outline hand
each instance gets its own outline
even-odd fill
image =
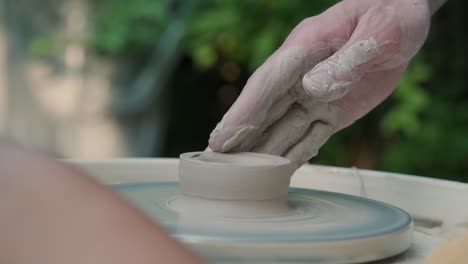
[[[296,27],[277,51],[251,76],[239,97],[214,130],[210,136],[209,145],[213,151],[230,152],[251,151],[283,156],[291,160],[298,167],[317,154],[319,149],[333,133],[348,126],[371,110],[382,101],[392,92],[411,59],[424,43],[429,29],[431,10],[427,0],[346,0],[337,4],[318,16],[307,18]]]

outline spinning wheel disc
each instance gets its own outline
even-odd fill
[[[178,201],[182,198],[176,182],[150,182],[146,183],[120,184],[112,186],[115,190],[161,225],[176,238],[192,247],[204,256],[213,260],[270,261],[315,261],[323,263],[344,263],[370,261],[389,257],[402,252],[410,246],[412,241],[412,221],[410,216],[402,210],[387,204],[365,198],[342,194],[308,189],[290,188],[287,201],[284,205],[286,209],[277,214],[261,215],[256,214],[236,216],[217,215],[213,209],[205,211],[202,207],[198,208],[197,198],[193,198],[188,207],[179,206]],[[216,203],[211,206],[217,208]]]

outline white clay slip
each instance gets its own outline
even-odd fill
[[[342,194],[308,189],[288,188],[291,172],[289,160],[279,157],[254,153],[244,153],[228,154],[195,152],[181,155],[179,170],[180,183],[172,182],[149,182],[114,185],[114,189],[160,224],[176,238],[192,247],[211,261],[216,262],[242,260],[247,256],[252,261],[269,263],[295,261],[330,263],[349,263],[371,261],[386,258],[405,251],[411,244],[413,223],[410,216],[402,210],[393,206],[365,198]]]

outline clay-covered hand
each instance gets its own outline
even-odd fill
[[[209,146],[213,151],[228,152],[251,151],[283,156],[289,159],[298,167],[317,154],[319,149],[333,133],[351,124],[369,111],[386,98],[392,91],[412,58],[424,43],[429,29],[431,8],[427,0],[347,0],[339,3],[317,16],[308,18],[301,22],[291,33],[280,48],[264,62],[249,79],[240,96],[210,135]]]

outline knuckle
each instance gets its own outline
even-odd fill
[[[289,35],[286,41],[297,38],[299,35],[310,27],[310,25],[313,25],[313,17],[309,17],[304,19],[296,25]]]

